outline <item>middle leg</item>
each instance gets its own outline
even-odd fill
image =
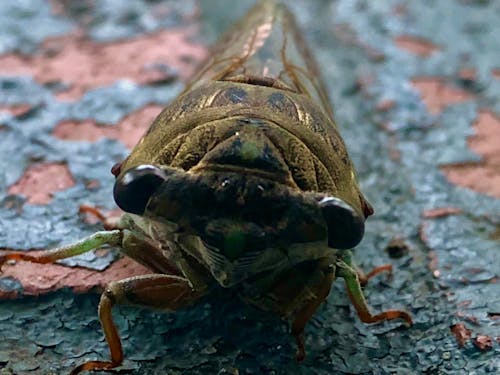
[[[336,263],[336,275],[343,278],[345,282],[348,295],[357,312],[358,315],[362,322],[369,323],[374,323],[387,320],[402,319],[410,326],[413,324],[411,316],[406,311],[398,310],[389,310],[373,315],[370,311],[362,290],[358,272],[343,260],[338,260]]]

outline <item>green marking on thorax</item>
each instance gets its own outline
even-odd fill
[[[237,259],[245,249],[245,234],[238,228],[232,228],[226,235],[224,241],[224,245],[223,252],[226,257],[231,260]]]
[[[257,158],[258,158],[261,153],[261,149],[253,142],[249,141],[245,141],[242,143],[241,150],[241,156],[243,160],[247,161],[251,161]]]

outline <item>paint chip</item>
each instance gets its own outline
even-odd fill
[[[13,185],[8,190],[8,194],[16,194],[25,196],[29,204],[46,204],[51,201],[53,193],[67,189],[74,186],[75,182],[68,168],[65,164],[53,163],[43,163],[30,166],[22,177]]]
[[[32,108],[33,107],[29,104],[16,104],[12,105],[0,105],[0,112],[6,112],[16,117],[19,117],[24,115],[29,112]]]
[[[379,101],[376,105],[375,110],[382,112],[387,112],[394,108],[394,107],[396,104],[396,102],[394,100],[390,99],[386,99]]]
[[[487,351],[492,349],[493,347],[493,342],[492,338],[486,335],[478,335],[473,341],[474,345],[480,350],[483,351]]]
[[[482,156],[482,162],[477,162],[465,163],[442,166],[441,169],[445,174],[449,181],[455,184],[471,189],[480,193],[500,198],[500,141],[500,117],[489,110],[481,110],[473,126],[475,134],[468,139],[468,144],[471,149]]]
[[[76,292],[80,293],[87,292],[96,288],[102,290],[108,283],[132,276],[152,273],[148,269],[129,258],[124,257],[118,260],[113,263],[105,270],[101,272],[83,268],[74,268],[52,263],[48,264],[40,264],[24,261],[19,261],[12,265],[5,264],[2,268],[2,278],[9,277],[20,282],[23,288],[23,295],[38,295],[63,288],[71,288]],[[10,298],[17,297],[12,292],[2,296],[6,298]]]
[[[442,79],[430,77],[420,77],[412,80],[412,84],[419,92],[430,113],[436,115],[440,114],[447,106],[454,104],[461,103],[474,99],[474,96],[465,91],[444,83]]]
[[[437,208],[426,210],[422,213],[422,217],[426,219],[430,219],[439,218],[445,217],[453,215],[458,215],[462,213],[461,209],[457,207],[441,207]]]
[[[33,56],[24,56],[17,54],[9,54],[0,56],[0,74],[17,75],[32,75],[34,79],[43,84],[59,82],[67,86],[67,90],[59,92],[57,96],[64,100],[74,100],[80,98],[87,90],[109,85],[120,79],[129,79],[141,84],[148,84],[173,79],[176,71],[181,78],[185,79],[191,75],[195,67],[194,62],[198,62],[205,57],[206,51],[204,47],[190,41],[190,36],[194,34],[194,28],[183,28],[166,30],[135,38],[111,43],[97,43],[75,34],[46,40],[40,48],[40,52]],[[186,61],[185,56],[190,56],[191,62]]]
[[[471,338],[472,332],[470,329],[466,328],[464,324],[462,323],[456,323],[458,324],[451,325],[450,328],[451,331],[454,335],[456,339],[459,346],[459,347],[463,347],[470,338]]]
[[[398,47],[418,56],[423,57],[429,57],[433,53],[439,50],[439,47],[433,43],[423,38],[407,35],[402,35],[395,38],[394,42]]]
[[[138,110],[130,114],[121,120],[117,125],[113,126],[98,124],[92,120],[86,120],[80,121],[74,120],[60,122],[54,129],[52,135],[60,139],[66,140],[94,142],[105,137],[113,139],[118,139],[126,145],[130,149],[134,147],[153,121],[164,107],[157,105],[149,105]]]

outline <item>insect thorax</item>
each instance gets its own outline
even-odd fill
[[[124,163],[124,170],[143,164],[155,165],[164,169],[169,177],[169,184],[161,187],[150,199],[143,220],[151,220],[150,235],[170,246],[176,253],[176,258],[188,257],[201,263],[221,285],[228,287],[266,270],[284,269],[297,263],[323,257],[334,250],[327,247],[327,228],[317,202],[321,194],[331,194],[342,198],[361,213],[362,207],[361,198],[344,144],[331,120],[306,97],[284,90],[247,84],[215,82],[188,92],[162,112],[143,139]]]

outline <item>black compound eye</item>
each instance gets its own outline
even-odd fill
[[[151,165],[140,165],[129,170],[122,176],[116,180],[113,192],[115,201],[120,208],[126,212],[140,215],[143,214],[150,198],[167,178],[165,172],[159,168]]]
[[[355,247],[361,240],[364,234],[364,218],[356,213],[356,211],[348,204],[339,198],[331,197],[324,197],[319,203],[319,204],[328,227],[328,246],[337,249],[350,249]]]

